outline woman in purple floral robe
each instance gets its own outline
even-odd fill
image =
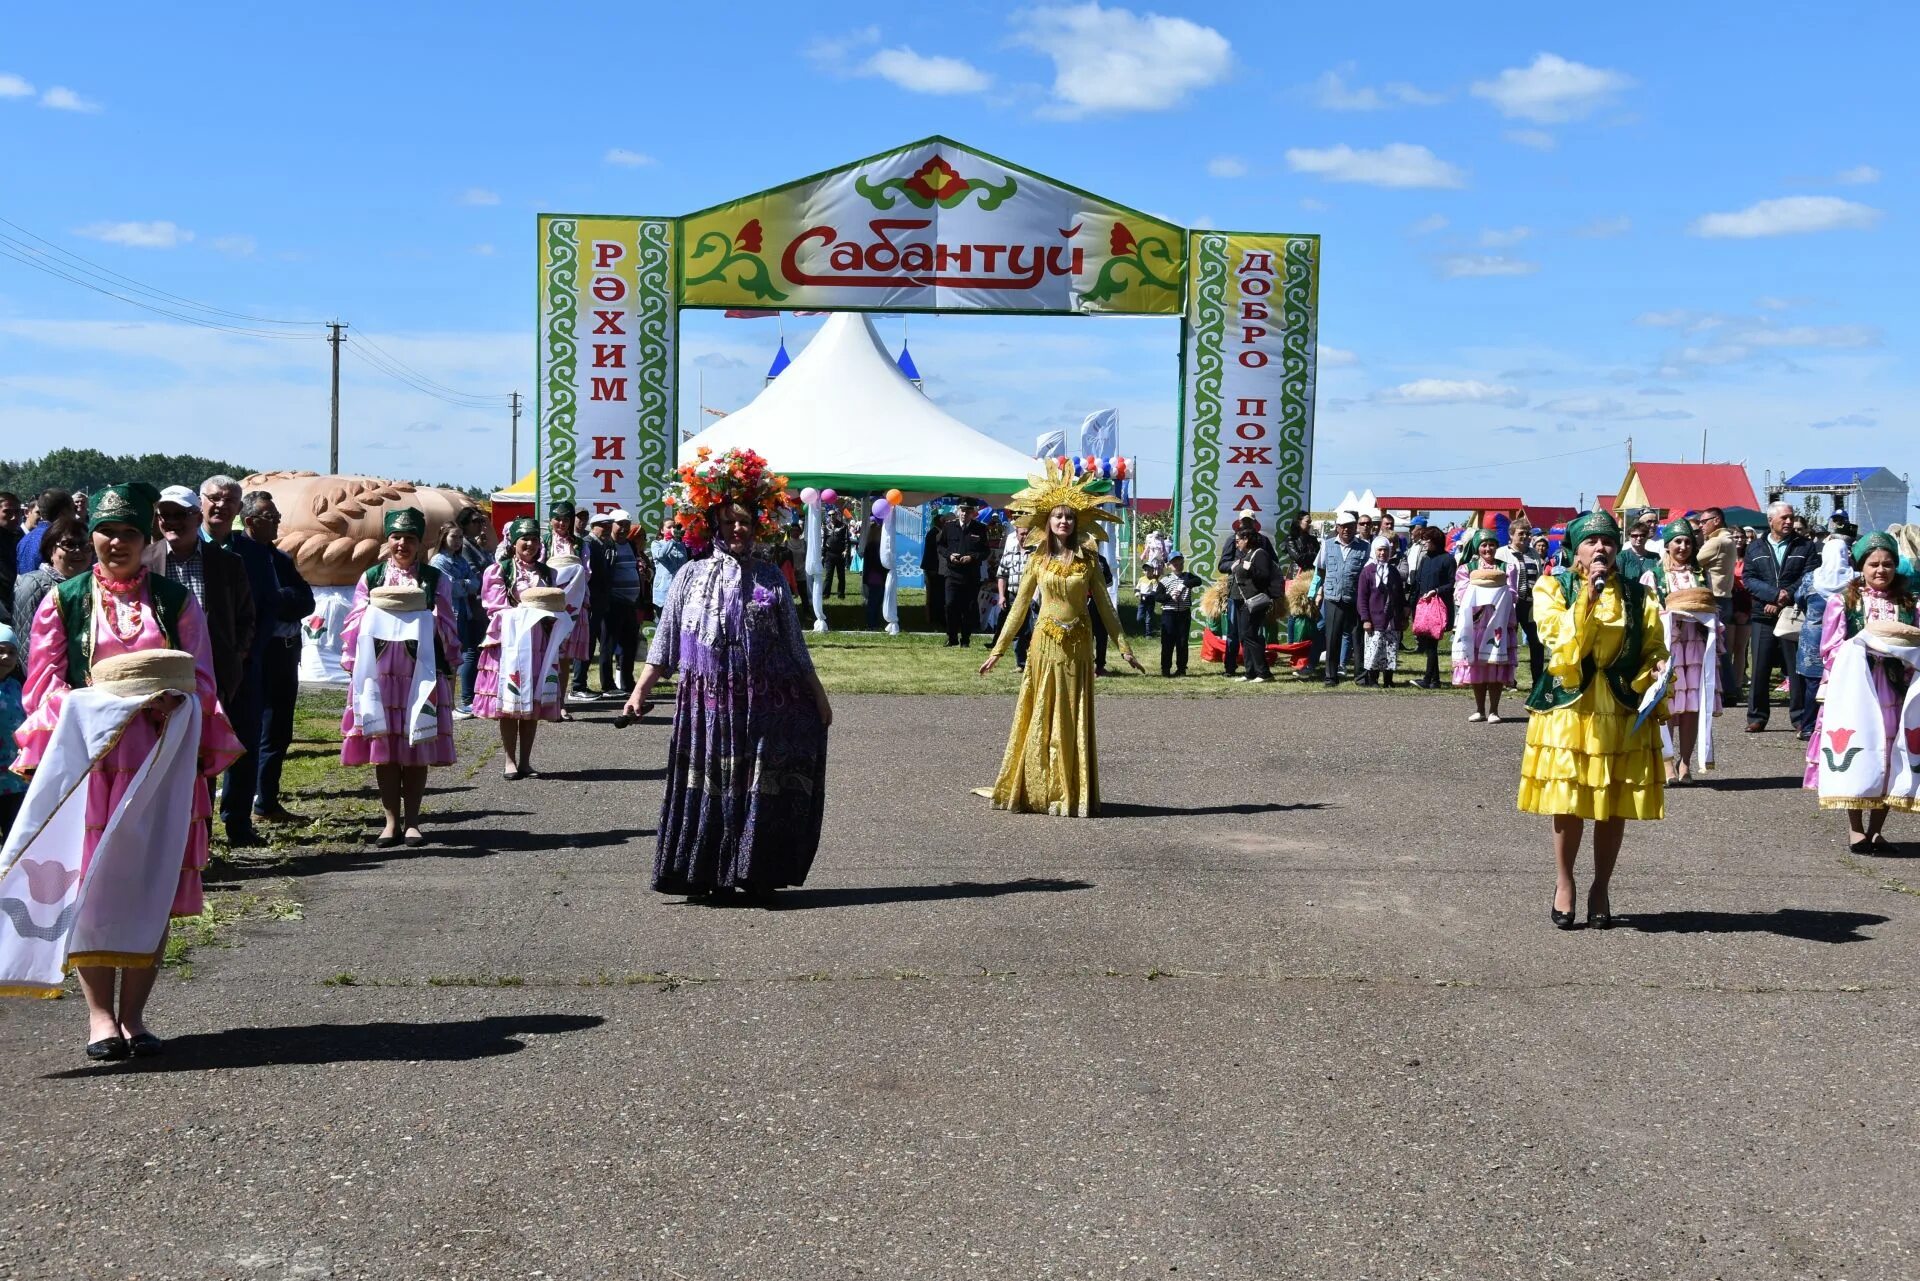
[[[717,547],[710,557],[689,562],[676,573],[640,678],[626,710],[639,716],[662,674],[678,672],[676,711],[666,767],[666,790],[659,825],[653,888],[663,893],[703,896],[738,889],[762,899],[776,889],[803,884],[819,844],[824,806],[827,735],[832,710],[812,666],[791,592],[778,568],[752,554],[757,519],[751,508],[727,502],[707,512]]]

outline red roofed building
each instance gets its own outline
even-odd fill
[[[1665,516],[1695,512],[1710,506],[1756,508],[1760,505],[1743,465],[1731,463],[1710,464],[1637,462],[1631,465],[1612,505],[1616,511],[1653,507]]]

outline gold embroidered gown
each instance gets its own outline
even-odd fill
[[[992,796],[995,809],[1067,816],[1091,816],[1099,812],[1094,700],[1093,648],[1088,602],[1098,609],[1111,641],[1129,654],[1123,630],[1092,559],[1083,555],[1064,565],[1050,555],[1036,554],[1031,560],[991,653],[1002,657],[1018,635],[1037,591],[1040,607],[1006,750]]]

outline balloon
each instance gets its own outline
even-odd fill
[[[903,501],[904,496],[901,490],[894,488],[886,491],[885,498],[892,506],[899,506]]]
[[[812,487],[806,487],[801,490],[800,496],[803,503],[810,506],[820,497],[819,491]]]
[[[884,520],[892,510],[892,504],[885,498],[875,499],[872,505],[872,513],[874,518],[878,520]]]
[[[1116,479],[1126,479],[1129,469],[1127,461],[1124,457],[1116,459],[1114,471],[1114,475]]]
[[[821,501],[827,503],[831,503],[836,500],[837,495],[835,490],[831,488],[822,489],[819,496]]]

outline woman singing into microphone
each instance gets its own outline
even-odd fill
[[[1622,845],[1625,819],[1661,819],[1664,815],[1662,752],[1657,730],[1665,714],[1665,693],[1643,714],[1644,696],[1664,679],[1668,655],[1657,597],[1640,583],[1623,578],[1615,566],[1621,539],[1619,527],[1608,513],[1590,511],[1569,524],[1565,545],[1576,549],[1572,568],[1541,577],[1534,589],[1534,616],[1548,661],[1546,674],[1527,703],[1531,710],[1518,801],[1521,811],[1552,816],[1558,878],[1550,916],[1556,928],[1573,929],[1576,915],[1574,869],[1586,820],[1594,823],[1594,871],[1588,899],[1588,926],[1605,929],[1611,925],[1610,879]]]

